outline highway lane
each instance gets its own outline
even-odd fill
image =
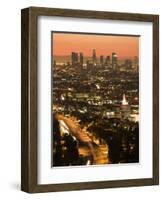
[[[107,164],[109,163],[108,154],[108,147],[105,143],[93,145],[94,144],[95,144],[95,140],[94,142],[93,139],[89,137],[88,132],[86,129],[81,129],[79,122],[73,117],[66,117],[60,114],[58,114],[55,116],[57,120],[58,120],[60,124],[61,134],[66,132],[69,134],[70,133],[79,141],[83,143],[85,145],[79,146],[79,154],[85,156],[92,156],[93,158],[93,164]]]

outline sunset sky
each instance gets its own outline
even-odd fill
[[[127,57],[131,57],[138,56],[139,54],[139,37],[137,36],[127,36],[105,35],[81,34],[53,33],[53,55],[56,56],[65,56],[70,55],[72,51],[77,52],[83,52],[84,56],[92,56],[92,49],[96,49],[96,53],[98,57],[101,55],[108,56],[106,55],[111,55],[112,52],[116,52],[119,58]]]

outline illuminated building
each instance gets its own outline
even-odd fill
[[[100,57],[100,65],[103,66],[104,62],[104,58],[102,54]]]
[[[127,103],[125,94],[123,94],[122,106],[123,105],[125,105],[123,106],[128,105],[128,101]]]
[[[117,69],[118,62],[117,64],[118,60],[118,57],[116,53],[114,51],[112,54],[112,69],[115,70]]]
[[[92,58],[93,64],[95,65],[97,61],[96,55],[96,51],[97,50],[93,49]]]
[[[107,56],[105,60],[105,65],[108,65],[106,66],[110,65],[110,56]]]
[[[74,65],[78,63],[78,53],[74,52],[73,53],[72,51],[71,56],[72,65]]]
[[[122,118],[127,119],[130,117],[130,109],[131,111],[129,103],[127,102],[125,94],[123,94],[123,98],[121,106],[121,114]]]
[[[80,65],[83,66],[84,60],[83,53],[80,53],[79,56]]]

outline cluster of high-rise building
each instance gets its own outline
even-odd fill
[[[79,65],[83,65],[84,64],[84,60],[83,53],[80,52],[79,54],[75,52],[72,52],[71,55],[71,62],[73,66],[76,65],[81,64]]]
[[[80,53],[74,52],[71,53],[71,65],[74,66],[81,66],[86,67],[99,65],[100,66],[104,66],[110,68],[115,71],[118,70],[124,70],[124,68],[128,70],[130,69],[134,70],[132,69],[138,70],[138,57],[136,56],[135,55],[134,60],[129,59],[125,59],[123,63],[118,60],[118,56],[116,52],[112,52],[111,56],[109,55],[107,56],[101,55],[98,57],[95,49],[93,49],[92,52],[92,57],[84,56],[84,55],[81,51]]]
[[[113,67],[115,67],[118,63],[118,58],[117,54],[113,52],[112,54],[112,60],[110,57],[109,55],[104,58],[104,56],[102,55],[100,55],[99,60],[96,54],[96,50],[94,49],[93,48],[92,54],[92,58],[90,60],[86,60],[85,62],[87,63],[89,61],[89,63],[93,63],[91,64],[96,65],[98,64],[105,65],[103,64],[107,65],[112,64]],[[78,53],[76,52],[72,52],[71,55],[71,64],[74,65],[78,64],[82,65],[84,64],[84,56],[82,52]],[[112,62],[111,64],[111,59],[112,61]]]

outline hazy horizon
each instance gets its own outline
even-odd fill
[[[71,55],[53,55],[53,60],[55,60],[57,62],[71,62]],[[118,61],[121,61],[119,62],[126,60],[127,59],[131,59],[132,60],[135,58],[133,57],[126,56],[124,57],[118,57]],[[92,60],[92,56],[84,56],[84,62],[86,62],[88,60]],[[100,56],[96,56],[98,61],[100,60]],[[106,57],[107,56],[104,56],[104,60]]]
[[[139,37],[137,36],[132,36],[104,35],[85,34],[71,33],[53,33],[52,44],[52,55],[55,56],[66,56],[71,55],[71,52],[81,52],[83,53],[85,57],[91,57],[92,55],[92,50],[95,49],[96,51],[96,56],[98,57],[101,55],[106,56],[110,55],[110,57],[113,51],[117,54],[118,58],[139,56]]]

